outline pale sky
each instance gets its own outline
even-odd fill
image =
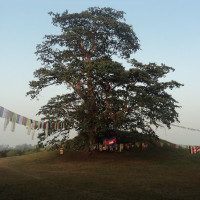
[[[200,72],[200,28],[199,24],[200,20],[200,0],[95,0],[5,0],[0,0],[0,90],[0,105],[16,113],[36,120],[40,120],[40,116],[35,116],[41,106],[47,103],[50,97],[63,92],[64,88],[56,87],[45,89],[40,96],[39,101],[32,100],[24,95],[29,91],[29,81],[33,79],[33,72],[41,66],[35,54],[37,44],[41,43],[45,34],[53,34],[60,30],[51,24],[51,18],[48,14],[49,11],[62,13],[67,9],[69,13],[80,12],[94,6],[103,7],[109,7],[126,12],[126,23],[132,25],[134,30],[140,41],[141,46],[141,50],[132,56],[133,57],[144,63],[155,62],[159,64],[163,63],[174,68],[175,72],[168,75],[166,80],[173,79],[184,84],[183,88],[172,91],[173,96],[179,103],[182,108],[177,110],[179,114],[180,123],[179,125],[200,130],[200,94],[199,92],[200,80],[199,76]],[[173,128],[170,130],[166,129],[160,129],[156,132],[160,138],[177,144],[200,145],[200,132],[193,131],[179,128]],[[11,146],[25,143],[30,144],[36,144],[38,139],[31,140],[31,136],[27,135],[26,127],[17,124],[14,132],[10,132],[10,124],[5,132],[3,130],[4,119],[0,118],[0,144],[8,144]]]

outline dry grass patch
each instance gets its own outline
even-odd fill
[[[199,155],[189,155],[188,151],[178,150],[157,149],[157,150],[133,153],[84,153],[72,152],[66,153],[62,157],[56,152],[43,152],[25,156],[13,157],[0,159],[0,200],[34,200],[81,199],[95,200],[100,199],[117,199],[115,200],[135,199],[199,199],[200,192],[199,188],[200,178],[200,159]]]

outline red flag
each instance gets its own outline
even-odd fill
[[[46,122],[44,122],[43,125],[43,129],[47,128],[46,127]]]
[[[108,139],[106,139],[106,145],[110,146],[111,145],[115,144],[116,142],[116,137]]]
[[[193,154],[200,153],[200,147],[198,146],[191,146],[191,150],[190,148],[191,154]]]

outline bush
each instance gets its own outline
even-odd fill
[[[25,155],[27,155],[35,153],[40,151],[41,150],[34,148],[36,149],[29,149],[24,152]]]
[[[66,144],[66,148],[69,150],[77,151],[88,150],[89,148],[89,143],[87,139],[84,135],[81,134],[77,136],[72,139],[67,141]]]
[[[7,152],[10,150],[1,150],[0,153],[0,158],[5,157],[7,156]]]
[[[19,150],[11,150],[9,151],[8,151],[6,155],[7,157],[18,156],[23,154],[24,153]]]

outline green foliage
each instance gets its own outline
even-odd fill
[[[148,143],[149,144],[154,144],[155,146],[156,140],[159,138],[156,135],[154,136],[147,134],[141,134],[137,132],[120,131],[116,131],[115,134],[117,141],[118,144],[122,143],[126,144],[127,143],[131,143],[135,144],[137,142],[142,142],[144,141]]]
[[[18,156],[23,154],[21,150],[11,150],[9,151],[8,151],[6,155],[7,157]]]
[[[26,144],[21,144],[23,145],[18,145],[13,148],[9,147],[10,146],[2,147],[0,150],[0,158],[5,157],[17,156],[30,154],[35,153],[40,151],[40,149],[35,146],[30,145]]]
[[[67,121],[69,125],[68,130],[73,128],[79,132],[86,134],[90,144],[93,144],[99,140],[110,136],[117,133],[127,131],[126,134],[130,132],[144,135],[155,136],[155,133],[151,125],[158,127],[162,123],[170,128],[170,124],[178,120],[178,114],[176,110],[178,102],[167,92],[170,89],[178,88],[182,85],[175,81],[162,82],[163,78],[174,69],[163,64],[159,65],[154,63],[144,64],[130,58],[131,55],[139,49],[138,39],[131,26],[124,22],[124,12],[115,10],[111,8],[100,8],[94,7],[80,13],[69,14],[67,10],[62,14],[57,14],[50,12],[54,25],[61,28],[61,35],[46,35],[42,44],[37,45],[37,49],[36,53],[43,66],[34,72],[35,80],[30,82],[31,90],[26,94],[36,99],[41,90],[51,85],[64,85],[67,93],[51,98],[47,104],[41,108],[38,114],[43,114],[44,120],[55,121]],[[49,142],[51,148],[60,140],[65,141],[67,132],[55,132],[63,138],[56,137]],[[130,67],[126,68],[120,63],[113,60],[116,55],[128,62]],[[45,139],[44,134],[40,136],[41,144]]]
[[[29,149],[25,151],[24,150],[24,155],[28,155],[38,152],[42,151],[41,150],[37,148],[33,149]]]
[[[51,135],[51,139],[45,137],[45,133],[43,132],[38,134],[38,139],[39,139],[37,147],[38,149],[42,149],[53,150],[60,148],[63,144],[65,144],[69,137],[69,130],[65,130],[60,132],[58,130],[57,132],[50,130],[48,134],[49,134],[50,137]]]
[[[7,156],[7,152],[10,150],[1,150],[0,153],[0,158],[5,157]]]
[[[65,147],[66,149],[70,151],[70,150],[75,151],[80,151],[87,150],[89,149],[89,145],[88,138],[82,134],[79,135],[70,140],[66,142]]]

